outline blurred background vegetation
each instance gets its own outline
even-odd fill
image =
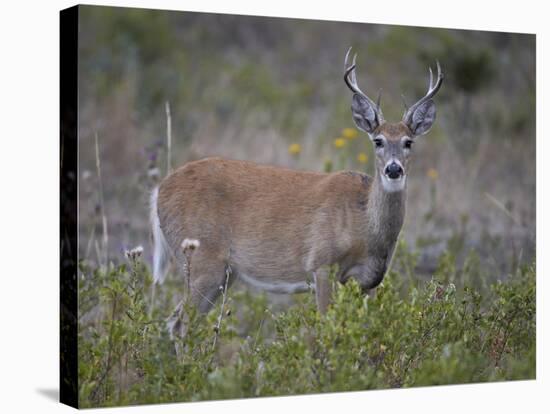
[[[401,93],[410,103],[422,96],[427,85],[427,67],[439,59],[446,75],[444,86],[436,99],[438,119],[430,134],[418,140],[409,179],[408,210],[403,236],[413,247],[420,243],[422,257],[418,265],[424,274],[433,271],[436,259],[451,243],[465,256],[471,248],[479,252],[495,275],[505,275],[517,261],[529,262],[534,258],[535,236],[535,39],[532,35],[272,18],[101,7],[81,7],[79,86],[80,120],[80,215],[81,255],[95,251],[93,239],[101,233],[94,135],[98,138],[109,239],[109,255],[118,257],[125,246],[148,243],[148,191],[155,174],[166,174],[166,101],[170,104],[173,141],[172,165],[176,167],[188,161],[214,155],[309,170],[338,169],[360,169],[372,173],[372,148],[366,134],[346,134],[345,128],[354,128],[349,107],[351,96],[343,81],[343,56],[350,45],[358,54],[358,78],[361,88],[372,96],[381,88],[383,109],[387,119],[400,120],[403,111]]]
[[[81,397],[86,405],[97,405],[312,392],[534,377],[535,141],[535,39],[533,35],[212,14],[81,6],[79,40],[79,255],[82,259],[79,298]],[[202,352],[199,342],[212,331],[197,333],[187,365],[175,366],[162,333],[162,321],[178,301],[183,287],[173,276],[158,294],[156,309],[147,299],[151,281],[147,265],[131,272],[125,266],[124,250],[139,245],[144,246],[143,263],[150,263],[148,192],[167,172],[167,103],[170,109],[172,167],[211,155],[316,171],[354,169],[373,173],[373,153],[367,135],[356,131],[350,112],[351,95],[343,81],[343,59],[350,45],[358,54],[358,83],[372,97],[382,88],[382,106],[386,119],[398,121],[403,113],[401,93],[410,104],[426,92],[429,66],[440,60],[446,79],[436,99],[437,120],[430,134],[417,140],[409,175],[407,216],[390,276],[375,308],[395,309],[394,314],[368,313],[373,326],[394,326],[380,341],[377,331],[364,331],[364,312],[355,310],[356,329],[348,335],[317,339],[313,348],[300,325],[319,335],[334,326],[334,320],[316,320],[312,296],[251,296],[237,284],[230,292],[230,306],[236,309],[224,330],[234,332],[219,343],[219,351]],[[313,358],[310,362],[319,384],[306,379],[289,384],[281,380],[289,373],[274,374],[262,390],[253,389],[259,370],[285,368],[284,355],[330,352],[330,341],[349,337],[357,341],[348,345],[366,358],[359,363],[380,368],[359,378],[347,371],[333,372],[341,381],[317,372],[324,363],[354,370],[359,362],[348,355]],[[457,293],[432,320],[456,316],[437,336],[424,342],[422,311],[433,306],[433,288]],[[286,329],[301,338],[298,342],[275,333],[278,322],[293,321]],[[427,344],[432,348],[421,357],[407,357]],[[393,322],[409,320],[419,314],[422,321],[398,326]],[[334,314],[350,312],[342,298]],[[271,317],[271,312],[284,312],[292,302],[299,309]],[[381,359],[372,347],[393,351]],[[370,335],[368,351],[362,348],[364,335]]]

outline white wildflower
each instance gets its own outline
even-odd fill
[[[152,168],[150,168],[147,173],[150,178],[156,179],[160,177],[160,170],[156,167]]]
[[[185,252],[189,251],[187,250],[192,251],[196,249],[200,246],[200,244],[199,240],[195,239],[186,239],[188,238],[184,239],[181,245],[182,249]]]
[[[136,260],[143,254],[143,247],[140,245],[130,250],[126,250],[125,253],[127,259],[135,261]]]

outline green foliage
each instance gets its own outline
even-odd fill
[[[316,311],[314,294],[296,295],[295,305],[277,313],[264,295],[237,289],[229,293],[224,310],[218,305],[206,318],[199,318],[190,310],[189,332],[181,345],[185,351],[180,360],[176,357],[173,344],[166,334],[164,320],[170,311],[162,288],[158,292],[157,309],[151,312],[149,298],[151,280],[147,268],[138,260],[105,271],[81,266],[80,293],[79,377],[80,401],[83,406],[93,406],[232,398],[344,391],[535,378],[535,266],[521,268],[505,280],[479,290],[470,286],[468,281],[476,279],[476,270],[472,252],[462,268],[457,270],[454,257],[443,255],[434,279],[422,282],[414,278],[417,254],[409,252],[404,242],[399,242],[393,267],[373,297],[363,295],[358,284],[352,281],[343,286],[335,283],[334,302],[324,316]],[[213,329],[222,310],[221,330]],[[454,273],[453,278],[446,276],[446,272]]]

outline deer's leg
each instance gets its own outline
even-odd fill
[[[328,307],[331,302],[332,298],[332,288],[329,277],[330,271],[328,267],[325,266],[320,268],[313,272],[315,284],[316,299],[318,311],[323,314],[326,313]]]
[[[232,280],[229,273],[226,273],[226,267],[225,263],[216,261],[200,261],[193,258],[189,283],[183,299],[178,304],[172,314],[167,321],[167,326],[171,339],[176,342],[176,354],[181,357],[183,350],[181,347],[181,339],[185,338],[190,322],[188,312],[189,309],[196,309],[200,315],[206,315],[214,305],[216,301],[221,295],[226,293],[224,290],[226,277],[230,277],[227,284],[228,288]]]

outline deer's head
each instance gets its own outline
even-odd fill
[[[356,54],[350,67],[347,61],[352,48],[350,48],[345,56],[344,80],[353,93],[351,108],[355,124],[360,130],[367,132],[373,144],[376,157],[376,172],[382,183],[384,190],[391,192],[400,191],[405,188],[409,159],[416,137],[426,134],[434,123],[436,115],[435,105],[432,99],[438,91],[443,81],[443,74],[437,61],[437,78],[434,84],[433,74],[430,67],[429,72],[429,84],[427,94],[410,107],[406,108],[402,120],[397,123],[385,122],[380,106],[380,92],[375,103],[358,87],[355,74],[356,64]]]

